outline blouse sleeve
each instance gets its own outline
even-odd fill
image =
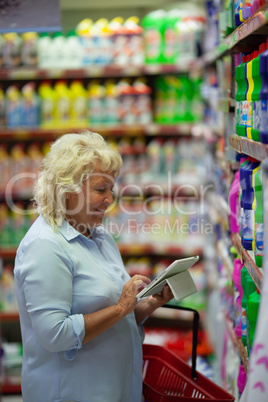
[[[64,351],[67,359],[71,359],[75,356],[75,351],[81,348],[85,332],[83,314],[76,314],[72,315],[72,297],[73,265],[71,260],[61,248],[55,242],[44,239],[37,239],[33,242],[30,242],[25,249],[17,254],[14,273],[15,277],[18,282],[19,291],[24,299],[27,311],[30,316],[33,329],[41,345],[48,350],[52,352],[60,352]]]

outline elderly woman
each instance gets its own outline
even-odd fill
[[[67,134],[58,139],[44,159],[41,173],[35,187],[34,198],[39,216],[31,227],[18,248],[14,270],[16,291],[19,309],[23,347],[22,392],[24,402],[53,402],[66,401],[89,402],[140,402],[142,398],[142,346],[143,334],[142,323],[150,313],[170,300],[173,296],[167,285],[161,294],[137,301],[136,296],[143,286],[151,281],[147,278],[138,274],[130,278],[124,267],[119,251],[111,235],[101,226],[106,210],[113,202],[113,188],[122,163],[120,155],[107,144],[98,133],[85,132],[81,134]]]

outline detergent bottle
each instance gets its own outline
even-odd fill
[[[35,84],[34,82],[28,82],[23,86],[21,90],[22,100],[22,109],[21,122],[22,126],[27,127],[38,127],[40,123],[40,100],[38,95],[36,91]]]
[[[254,160],[253,158],[249,157],[248,169],[245,169],[245,174],[244,179],[245,181],[244,200],[243,206],[244,210],[243,234],[242,243],[243,247],[248,250],[254,250],[255,241],[254,232],[255,234],[254,211],[254,186],[253,177],[259,168],[259,161]]]
[[[251,133],[253,141],[260,141],[260,131],[261,111],[261,107],[260,94],[262,83],[260,72],[260,55],[265,51],[266,47],[266,43],[264,43],[259,46],[259,51],[254,52],[255,56],[252,63],[252,73],[254,84],[254,88],[252,93],[253,109],[253,120]]]
[[[5,94],[3,89],[1,85],[0,87],[0,127],[4,127],[6,123],[6,105]]]
[[[241,304],[243,295],[243,289],[241,283],[241,271],[243,267],[243,265],[240,260],[241,259],[235,258],[234,261],[234,267],[232,276],[234,287],[234,328],[236,335],[236,336],[241,338],[242,334],[242,308]]]
[[[50,63],[49,68],[56,68],[60,69],[61,68],[65,68],[65,56],[66,42],[66,38],[63,34],[62,32],[54,32],[49,50],[50,54],[50,60],[49,58]]]
[[[247,90],[247,83],[245,74],[246,64],[246,56],[242,56],[242,63],[239,64],[236,68],[235,73],[235,77],[237,85],[236,98],[236,133],[241,136],[245,137],[246,136],[246,132],[245,125],[246,124],[245,119],[242,119],[243,113],[243,106],[245,102]]]
[[[72,69],[78,68],[82,66],[82,56],[83,58],[82,49],[82,45],[80,40],[78,36],[73,29],[67,33],[67,35],[65,41],[64,62],[63,61],[64,67],[65,68]]]
[[[240,170],[239,170],[234,174],[234,179],[231,186],[229,195],[230,217],[230,229],[231,233],[239,233],[240,231],[240,226],[239,222],[240,210]]]
[[[177,30],[176,24],[181,15],[181,11],[174,9],[167,12],[165,16],[164,32],[163,35],[164,36],[163,53],[162,57],[164,63],[171,64],[175,64],[177,60],[178,56]]]
[[[237,379],[237,384],[239,393],[239,397],[241,397],[243,393],[247,380],[247,375],[244,367],[242,363],[239,367],[239,373]]]
[[[86,66],[91,65],[94,61],[94,46],[92,32],[93,21],[91,19],[87,18],[79,22],[77,26],[76,25],[75,34],[76,32],[78,38],[81,45],[81,64],[82,66]]]
[[[71,124],[71,117],[72,97],[71,92],[67,85],[67,82],[64,80],[58,80],[55,85],[54,88],[56,97],[55,114],[55,119],[56,127],[63,128],[69,128]]]
[[[22,101],[21,94],[16,84],[13,84],[8,87],[5,94],[6,100],[6,123],[8,128],[12,128],[21,126],[22,120]]]
[[[21,54],[21,63],[25,66],[33,67],[37,66],[37,48],[38,34],[35,32],[26,32],[21,35],[22,39]]]
[[[136,122],[140,124],[147,124],[151,122],[152,122],[152,113],[153,107],[152,109],[151,93],[152,91],[149,85],[146,84],[146,82],[145,78],[140,77],[135,80],[132,85],[135,91],[135,101],[137,117]]]
[[[109,21],[105,18],[101,18],[93,24],[91,28],[93,41],[93,63],[103,65],[111,64],[113,58],[112,49],[112,33],[109,27]]]
[[[255,247],[254,252],[256,265],[260,268],[262,268],[262,263],[264,247],[264,239],[263,216],[263,202],[262,179],[262,169],[260,168],[255,175],[255,198],[256,202],[255,213]]]
[[[252,100],[252,94],[254,86],[254,83],[252,75],[252,66],[254,55],[254,53],[248,56],[248,61],[246,66],[247,76],[248,87],[246,100],[247,100],[248,105],[247,118],[247,123],[246,134],[247,138],[251,139],[252,138],[251,134],[252,126],[253,115]]]
[[[44,69],[52,68],[50,59],[51,55],[50,52],[51,48],[52,40],[51,36],[46,32],[41,32],[43,33],[40,33],[38,38],[37,41],[37,49],[38,67]]]
[[[260,305],[261,295],[258,289],[255,290],[257,291],[255,291],[249,295],[248,302],[248,320],[249,328],[248,332],[249,350],[251,354],[251,352],[253,345],[255,332],[257,323],[259,306]]]
[[[166,12],[163,10],[157,10],[152,12],[151,12],[144,17],[141,22],[142,26],[144,30],[145,52],[145,63],[163,63],[163,58],[164,38],[165,20]]]
[[[267,48],[260,56],[260,68],[261,82],[262,82],[260,94],[261,106],[261,112],[260,133],[260,141],[265,144],[267,144],[268,142],[268,50]]]
[[[241,271],[241,283],[243,291],[243,295],[241,303],[242,311],[242,335],[241,339],[244,346],[248,347],[248,333],[249,329],[248,320],[248,301],[249,295],[256,291],[256,286],[253,281],[246,268],[247,267],[243,267]]]
[[[55,123],[56,101],[56,94],[54,90],[51,85],[51,81],[42,81],[38,89],[38,91],[40,98],[40,113],[41,127],[44,128],[51,128],[55,127],[56,121]]]
[[[105,122],[110,123],[115,123],[119,122],[119,91],[114,79],[109,79],[105,81],[104,85],[106,93],[106,96],[104,100],[105,104],[105,108],[106,112],[104,118]]]
[[[87,107],[88,103],[87,96],[87,92],[83,85],[82,81],[80,80],[73,80],[70,85],[70,90],[72,98],[71,113],[71,121],[70,123],[72,127],[86,127],[88,123],[87,120],[87,116],[88,112]]]
[[[236,26],[242,25],[241,24],[242,22],[240,18],[240,12],[242,9],[242,0],[234,0],[234,8],[235,22]]]
[[[126,30],[127,39],[128,59],[128,63],[131,65],[135,65],[140,66],[144,65],[144,51],[143,32],[143,28],[139,24],[139,19],[137,16],[133,16],[126,19],[123,25]]]
[[[88,119],[90,123],[95,124],[99,124],[105,121],[105,102],[106,88],[102,85],[101,85],[99,80],[96,79],[91,81],[88,87],[88,109],[89,115]]]
[[[16,33],[11,32],[9,33],[3,34],[4,41],[3,52],[3,66],[9,68],[14,68],[18,67],[21,63],[21,48],[22,40],[20,36]]]

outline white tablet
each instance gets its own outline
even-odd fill
[[[176,260],[164,270],[160,272],[154,280],[137,294],[137,298],[145,297],[146,295],[158,293],[162,291],[166,283],[166,279],[171,277],[179,273],[187,270],[195,264],[199,260],[199,256],[195,256],[186,258]]]

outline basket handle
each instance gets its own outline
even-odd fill
[[[197,346],[198,331],[199,323],[199,312],[191,308],[174,305],[172,305],[166,304],[161,307],[167,308],[171,308],[172,309],[189,311],[193,313],[193,323],[192,330],[193,334],[192,341],[192,366],[191,371],[192,379],[196,380],[197,376],[196,369]]]

